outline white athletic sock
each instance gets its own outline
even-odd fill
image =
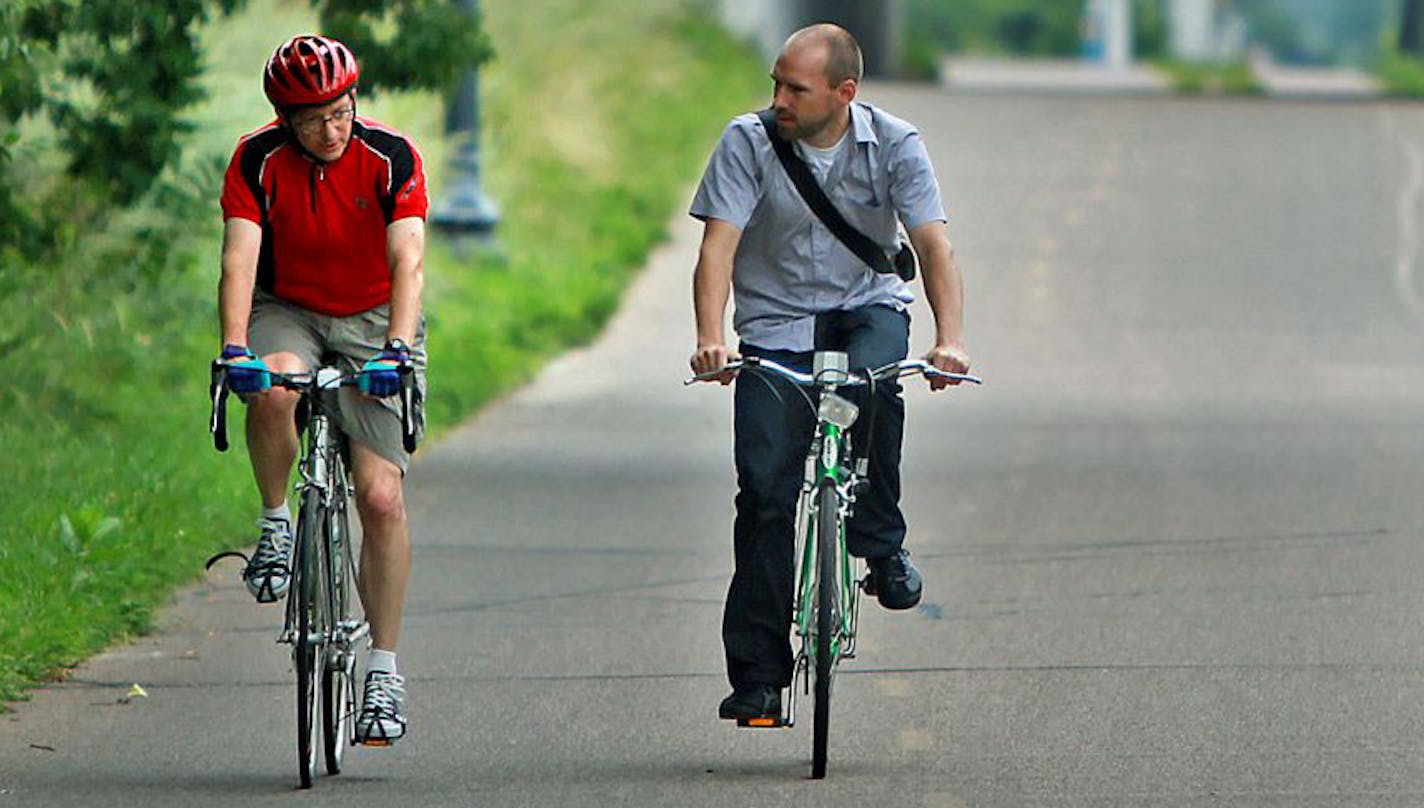
[[[373,648],[369,654],[367,670],[368,674],[377,671],[392,674],[397,674],[396,659],[396,652]]]
[[[284,501],[278,508],[262,508],[262,517],[267,519],[280,520],[286,521],[290,526],[291,522],[291,517],[288,504]]]

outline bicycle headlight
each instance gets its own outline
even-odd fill
[[[834,393],[824,391],[821,396],[818,411],[818,417],[823,420],[834,424],[842,429],[849,429],[858,416],[858,407],[846,399]]]

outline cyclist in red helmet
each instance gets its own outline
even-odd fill
[[[382,746],[405,736],[404,679],[397,673],[395,653],[410,565],[410,539],[403,498],[403,480],[409,459],[402,445],[399,412],[392,395],[399,389],[397,366],[411,360],[417,368],[417,401],[423,399],[425,359],[422,307],[424,223],[428,202],[421,155],[409,137],[356,113],[359,66],[350,49],[336,39],[304,34],[281,44],[266,63],[263,84],[277,118],[241,138],[227,170],[221,200],[225,223],[219,296],[223,361],[229,365],[229,383],[247,402],[247,442],[262,505],[259,542],[242,577],[259,603],[280,600],[289,586],[293,526],[286,493],[299,445],[294,423],[297,394],[270,386],[268,372],[309,371],[331,356],[352,372],[361,371],[360,391],[342,388],[339,423],[351,442],[352,467],[364,536],[359,589],[371,627],[372,647],[356,734],[361,742]]]

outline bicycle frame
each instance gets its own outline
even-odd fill
[[[797,690],[809,696],[811,688],[810,670],[815,665],[816,631],[815,612],[818,581],[819,554],[828,548],[835,556],[835,611],[832,617],[831,662],[833,667],[842,659],[854,658],[861,588],[855,570],[855,562],[848,553],[845,525],[855,499],[854,490],[862,478],[847,462],[852,458],[850,437],[847,429],[822,417],[818,417],[807,465],[809,473],[803,484],[797,534],[800,546],[796,598],[793,609],[793,629],[801,645],[794,664],[794,678],[800,680],[800,688],[795,681],[789,690],[784,726],[794,726]],[[829,542],[819,534],[821,501],[818,493],[824,489],[834,490],[838,529]]]
[[[322,518],[345,517],[350,499],[355,494],[347,477],[341,453],[341,437],[321,399],[341,383],[340,373],[334,368],[326,367],[317,371],[313,389],[307,397],[309,408],[303,452],[298,465],[301,480],[295,484],[294,500],[301,504],[299,513],[307,518],[308,503],[312,503]],[[317,613],[323,619],[316,621],[319,634],[308,637],[309,642],[348,645],[365,636],[369,628],[361,621],[348,620],[333,624],[330,618],[341,613],[342,604],[335,602],[340,595],[330,586],[317,603]],[[294,549],[293,568],[301,566],[297,553],[316,552],[317,566],[307,568],[326,571],[325,578],[338,574],[338,567],[355,580],[355,565],[349,535],[334,536],[334,531],[326,535],[338,540],[340,546],[327,547],[325,542],[317,542],[311,547],[297,545]],[[295,643],[298,628],[297,599],[288,598],[286,602],[285,625],[278,642]],[[330,557],[333,551],[339,554],[338,558]]]

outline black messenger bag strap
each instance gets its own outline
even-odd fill
[[[810,209],[838,240],[875,272],[883,274],[897,274],[896,269],[889,258],[878,244],[848,223],[826,195],[803,160],[795,154],[791,144],[781,137],[777,129],[774,109],[768,109],[757,113],[785,171]]]

